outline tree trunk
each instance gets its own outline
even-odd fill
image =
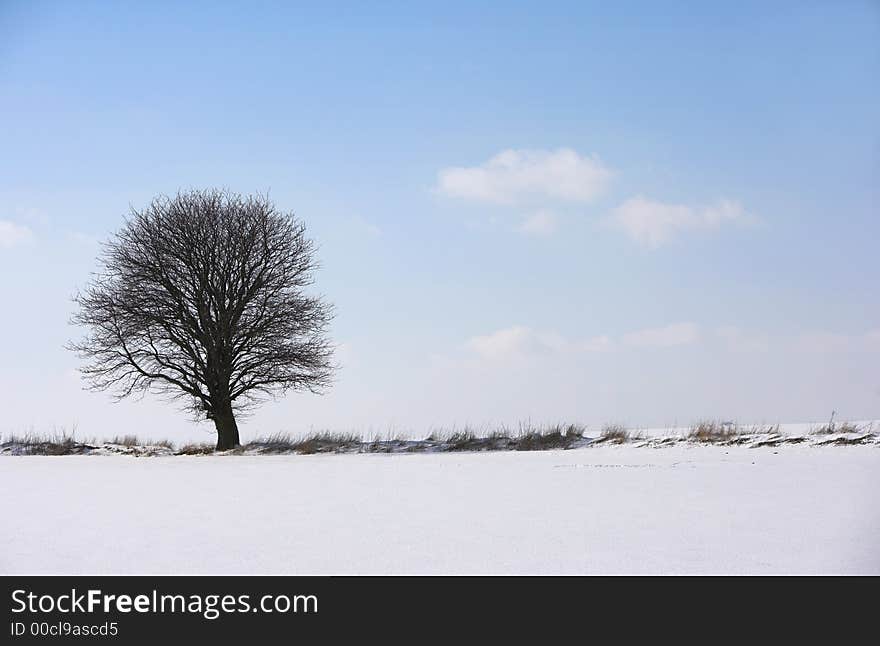
[[[240,446],[240,441],[238,429],[234,414],[231,405],[226,405],[222,410],[215,412],[213,417],[217,432],[217,440],[216,451],[223,451],[235,448]]]

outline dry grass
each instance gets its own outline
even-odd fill
[[[407,452],[414,452],[431,450],[449,452],[499,450],[505,450],[512,441],[509,432],[503,427],[484,435],[480,435],[473,429],[467,426],[460,430],[445,431],[441,429],[435,430],[424,440],[420,442],[408,442]]]
[[[154,441],[143,443],[134,435],[119,436],[100,442],[95,439],[76,439],[74,433],[69,433],[64,429],[43,435],[32,432],[21,435],[12,434],[3,438],[0,444],[0,449],[16,455],[42,455],[46,456],[79,455],[88,454],[101,448],[122,447],[128,452],[133,452],[140,455],[155,454],[157,448],[173,450],[174,446],[169,440]]]
[[[496,451],[507,450],[530,451],[571,448],[584,438],[585,427],[572,424],[568,425],[559,424],[546,427],[535,427],[530,424],[520,425],[519,431],[515,434],[503,425],[484,435],[478,435],[470,426],[458,431],[445,432],[435,429],[426,440],[408,447],[407,451],[430,450],[445,452],[474,451]]]
[[[81,454],[87,449],[92,447],[77,441],[74,436],[75,430],[69,434],[62,428],[48,435],[38,435],[32,431],[22,435],[11,434],[3,439],[0,449],[13,448],[21,455],[34,455],[57,456]]]
[[[138,439],[136,435],[126,435],[122,437],[117,436],[112,439],[106,443],[118,445],[126,447],[131,447],[136,446],[141,444]]]
[[[586,439],[586,427],[577,424],[536,426],[529,423],[520,425],[516,433],[503,426],[478,430],[468,426],[448,431],[436,429],[425,440],[414,440],[399,434],[375,435],[367,441],[352,432],[316,432],[304,437],[281,433],[258,439],[233,450],[223,452],[224,455],[263,454],[384,453],[466,452],[517,450],[522,451],[564,450],[586,446],[591,440]],[[779,426],[763,425],[740,427],[730,422],[703,420],[693,425],[683,437],[649,438],[649,446],[665,446],[684,441],[708,444],[767,446],[808,442],[818,445],[861,444],[876,441],[872,426],[862,426],[848,422],[836,423],[832,420],[811,430],[812,441],[805,435],[787,437],[780,433]],[[173,443],[167,440],[142,442],[136,435],[117,436],[108,442],[77,441],[73,434],[62,429],[47,435],[32,433],[0,437],[0,452],[9,455],[79,455],[97,452],[144,456],[167,455],[210,455],[215,453],[214,443],[188,443],[175,450]],[[605,424],[594,443],[619,445],[646,439],[646,434],[632,431],[622,424]],[[841,438],[824,437],[842,433]]]
[[[470,451],[482,449],[485,443],[482,438],[478,438],[472,430],[466,428],[462,431],[458,432],[454,432],[446,438],[445,443],[447,450],[452,452],[461,451]]]
[[[343,450],[359,448],[363,443],[359,435],[349,433],[316,432],[304,438],[297,438],[285,433],[279,433],[256,440],[241,447],[237,452],[255,451],[264,454],[279,454],[288,453],[309,454],[335,452]]]
[[[352,450],[356,449],[360,452],[375,453],[390,453],[401,450],[409,451],[410,452],[424,450],[420,443],[415,443],[408,439],[402,434],[398,432],[391,432],[383,434],[377,432],[373,434],[369,442],[352,444],[348,449]]]
[[[614,444],[623,444],[631,439],[631,433],[624,425],[618,424],[608,424],[603,427],[601,432],[600,439],[601,441]]]
[[[870,442],[871,438],[867,436],[860,435],[855,437],[842,437],[834,438],[829,441],[823,442],[823,444],[830,444],[840,446],[845,446],[866,444]]]
[[[567,426],[558,424],[545,428],[534,428],[528,427],[521,429],[520,434],[513,439],[515,451],[534,451],[558,449],[571,449],[582,440],[585,432],[584,427],[572,424]]]
[[[206,455],[213,454],[215,450],[215,445],[206,443],[189,443],[180,447],[175,453],[175,455]]]
[[[129,448],[136,447],[160,447],[174,450],[174,445],[171,441],[166,439],[160,440],[148,440],[142,441],[135,435],[126,435],[121,437],[117,436],[104,444],[110,444],[117,445]]]
[[[844,422],[840,424],[830,422],[811,429],[810,434],[815,435],[828,435],[838,433],[861,433],[865,431],[865,429],[857,425],[850,422]]]
[[[703,420],[693,425],[686,436],[688,440],[704,443],[718,443],[729,442],[735,439],[740,433],[734,424],[726,422],[721,422],[713,420]]]
[[[780,434],[780,429],[779,424],[771,425],[764,425],[756,424],[740,430],[740,432],[744,434],[757,435],[765,434],[776,435]]]

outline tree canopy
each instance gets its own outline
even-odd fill
[[[92,389],[113,391],[119,399],[149,390],[187,400],[189,408],[216,423],[218,451],[233,448],[240,443],[235,413],[260,401],[265,396],[293,390],[321,391],[330,384],[332,348],[326,334],[333,310],[320,297],[307,293],[317,266],[314,243],[306,237],[304,224],[291,214],[280,213],[266,195],[244,196],[220,190],[194,190],[155,198],[144,210],[132,210],[123,227],[105,244],[100,258],[101,270],[75,299],[79,309],[73,321],[88,328],[86,337],[70,346],[86,361],[81,370]]]

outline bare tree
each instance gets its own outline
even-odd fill
[[[279,212],[266,196],[243,196],[219,190],[196,190],[157,198],[143,211],[133,209],[123,228],[106,243],[99,259],[103,268],[75,299],[79,309],[72,322],[88,327],[87,337],[69,346],[87,362],[81,370],[93,390],[114,390],[118,399],[150,390],[186,400],[198,415],[214,421],[217,433],[217,451],[240,445],[236,412],[258,403],[263,396],[304,389],[317,393],[330,383],[332,348],[325,335],[332,311],[324,301],[306,293],[316,266],[313,243],[305,237],[304,225],[292,216]]]

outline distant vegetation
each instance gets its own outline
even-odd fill
[[[190,443],[177,446],[170,441],[142,440],[134,435],[119,436],[103,441],[80,439],[63,429],[45,435],[33,434],[0,436],[0,455],[30,455],[47,456],[116,454],[137,456],[230,455],[263,455],[347,453],[417,453],[566,450],[595,446],[631,444],[637,446],[660,448],[684,443],[717,445],[776,446],[784,444],[841,445],[877,443],[880,439],[872,424],[860,425],[849,422],[816,426],[805,434],[783,434],[778,426],[739,426],[729,422],[706,420],[693,424],[688,430],[651,435],[616,424],[605,425],[594,435],[585,425],[559,424],[544,426],[521,425],[515,430],[504,427],[482,432],[469,427],[433,431],[425,440],[409,439],[403,435],[366,438],[354,433],[316,432],[304,437],[281,433],[257,439],[231,450],[217,452],[214,443]]]

